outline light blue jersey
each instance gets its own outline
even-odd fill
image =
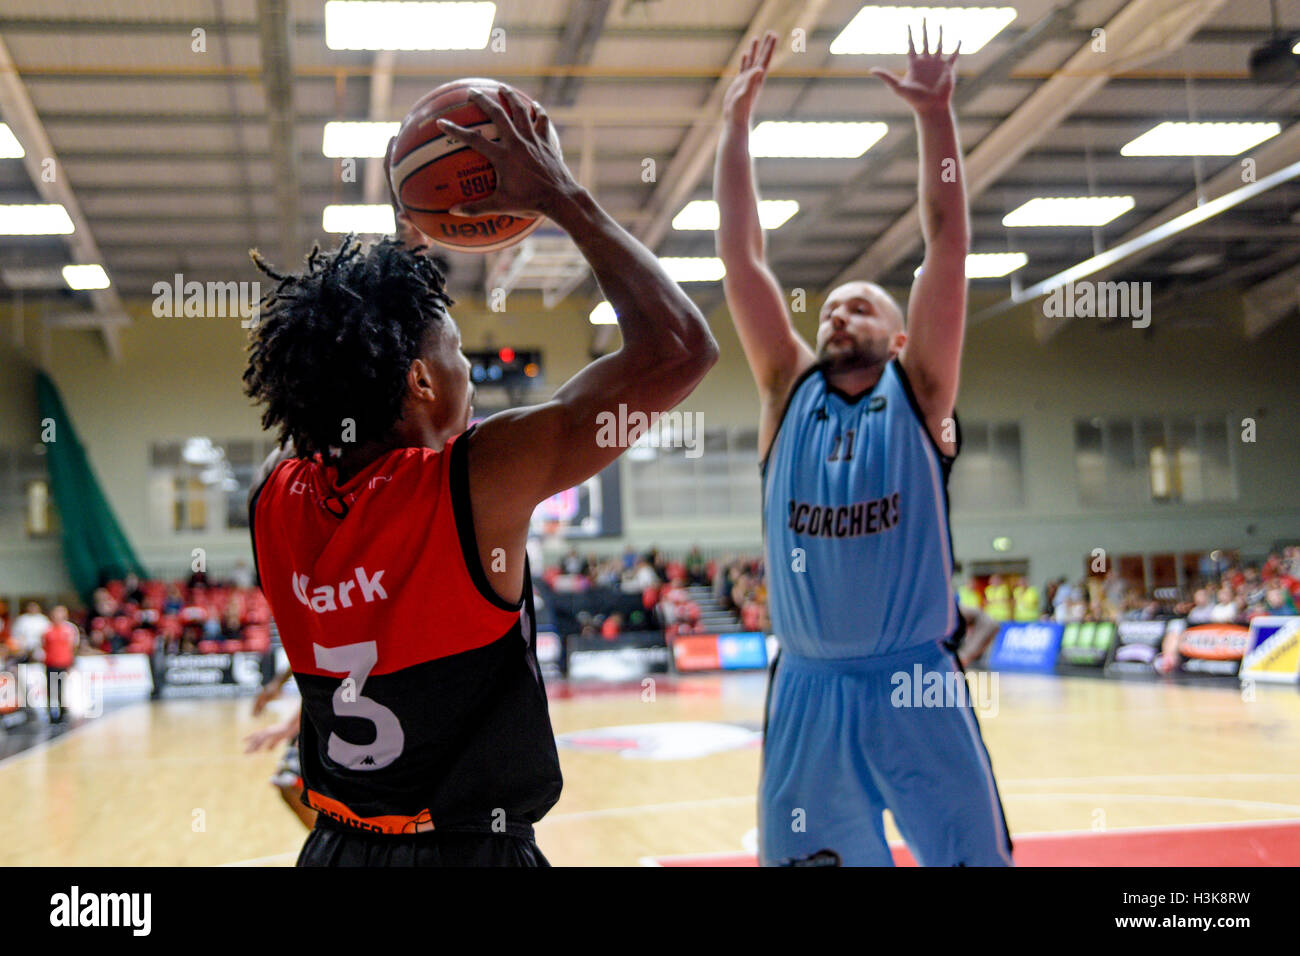
[[[836,659],[888,654],[913,646],[952,639],[960,620],[951,586],[952,556],[946,485],[952,458],[942,454],[927,430],[900,363],[889,361],[876,387],[853,398],[829,385],[820,364],[813,367],[795,384],[764,467],[764,517],[766,558],[771,622],[784,652],[807,658]]]
[[[895,691],[904,678],[965,686],[959,663],[947,645],[959,635],[960,620],[950,583],[952,560],[945,481],[953,459],[941,453],[927,430],[900,363],[891,360],[874,388],[854,399],[830,387],[819,365],[795,383],[764,468],[764,517],[770,616],[782,649],[774,668],[765,723],[763,767],[759,798],[759,858],[764,865],[805,865],[833,859],[845,865],[893,865],[882,816],[888,808],[917,861],[924,865],[1011,866],[1011,843],[991,766],[970,700],[964,694],[916,707],[901,705]]]

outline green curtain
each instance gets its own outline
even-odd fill
[[[64,558],[71,581],[89,607],[93,592],[103,578],[120,579],[130,572],[147,579],[147,573],[135,554],[100,487],[55,385],[48,375],[42,371],[37,373],[37,391],[39,411],[43,421],[52,420],[54,427],[53,441],[46,443],[48,468],[53,496],[61,521]]]

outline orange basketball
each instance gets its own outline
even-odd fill
[[[540,218],[497,214],[469,217],[451,215],[450,207],[491,196],[497,186],[495,169],[486,158],[462,142],[443,133],[434,122],[442,118],[468,129],[477,129],[492,141],[501,139],[487,115],[469,99],[469,90],[476,87],[494,96],[504,84],[491,79],[469,78],[441,85],[423,97],[410,110],[399,129],[394,146],[390,173],[393,190],[413,224],[438,244],[460,251],[487,252],[503,249],[521,240],[539,226]],[[549,130],[549,138],[558,151],[558,140],[553,124]]]

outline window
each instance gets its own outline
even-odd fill
[[[624,458],[629,490],[628,498],[634,516],[639,519],[668,519],[757,515],[761,506],[757,446],[757,430],[753,429],[710,428],[694,432],[684,428],[679,435],[668,429],[650,432],[630,448]]]
[[[962,448],[951,473],[949,493],[952,508],[955,512],[970,511],[989,511],[1018,509],[1024,507],[1023,472],[1019,423],[962,422]]]
[[[275,446],[271,439],[215,441],[200,435],[181,440],[158,442],[151,445],[149,491],[151,520],[156,531],[176,533],[233,531],[248,529],[247,500],[254,472]]]
[[[45,445],[37,444],[18,448],[0,448],[0,532],[6,539],[15,539],[24,535],[29,538],[45,538],[57,535],[59,529],[58,518],[49,481]]]
[[[1202,415],[1160,418],[1124,419],[1095,419],[1075,422],[1075,450],[1081,502],[1087,506],[1120,506],[1151,503],[1188,503],[1236,500],[1237,494],[1226,416]]]

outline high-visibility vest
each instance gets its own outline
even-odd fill
[[[1015,592],[1015,620],[1020,621],[1037,621],[1040,615],[1040,603],[1038,589],[1032,585],[1016,587]]]
[[[1012,595],[1011,589],[1005,584],[995,586],[987,586],[984,591],[985,606],[984,610],[991,618],[997,621],[1006,621],[1012,618],[1012,609],[1011,605]]]
[[[967,585],[962,585],[958,587],[958,602],[960,606],[979,609],[981,604],[978,593],[971,587]]]

